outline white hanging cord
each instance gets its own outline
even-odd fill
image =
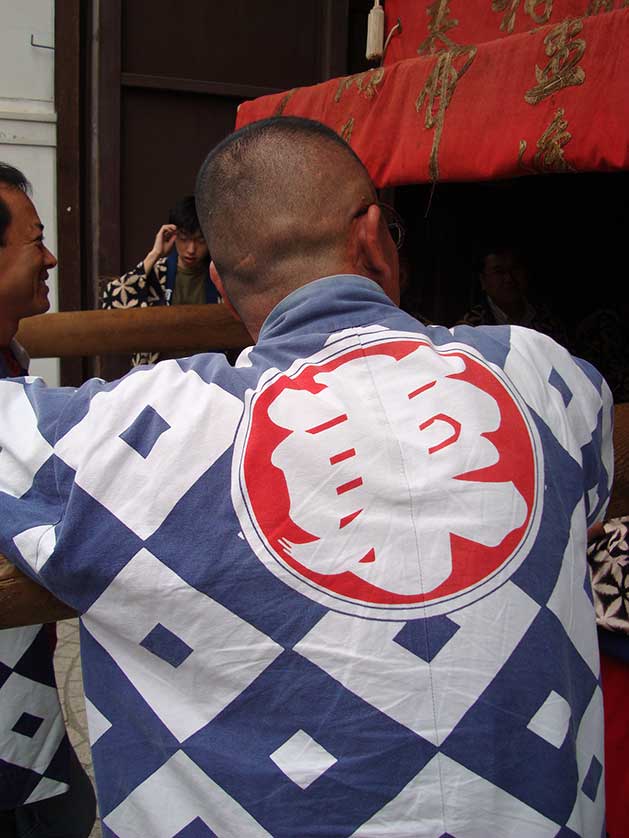
[[[400,34],[402,33],[402,26],[401,19],[398,17],[397,23],[392,27],[388,34],[384,44],[383,54],[382,59],[386,55],[386,51],[388,47],[392,37],[396,31]]]

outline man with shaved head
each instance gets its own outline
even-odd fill
[[[394,302],[399,304],[398,252],[387,230],[382,208],[378,204],[375,188],[362,162],[339,136],[319,123],[287,119],[281,122],[271,121],[242,131],[238,138],[229,138],[209,155],[198,176],[197,201],[200,222],[214,250],[210,274],[218,289],[228,287],[228,298],[255,338],[271,308],[293,290],[315,279],[340,273],[371,276]]]
[[[585,560],[586,527],[604,516],[611,479],[611,398],[600,374],[544,336],[518,327],[426,327],[397,308],[400,223],[379,200],[362,162],[331,130],[309,120],[287,117],[251,124],[212,150],[198,176],[196,204],[212,258],[211,275],[223,298],[257,341],[231,367],[222,355],[208,354],[137,369],[113,385],[93,380],[78,390],[48,390],[35,381],[0,385],[0,550],[82,615],[82,657],[92,749],[105,835],[309,838],[444,838],[448,836],[595,836],[603,832],[602,719],[594,614]]]

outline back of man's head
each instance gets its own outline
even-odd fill
[[[22,191],[27,195],[30,191],[30,184],[22,172],[16,168],[4,162],[0,162],[0,246],[5,246],[5,235],[12,219],[11,213],[8,205],[2,196],[5,189],[17,189]]]
[[[231,135],[211,152],[204,163],[197,179],[196,202],[200,223],[217,270],[236,307],[243,297],[266,295],[279,299],[292,289],[319,277],[342,272],[346,268],[345,245],[353,214],[377,199],[374,188],[362,162],[339,136],[322,124],[296,117],[281,117],[254,123]]]

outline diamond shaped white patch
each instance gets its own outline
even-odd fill
[[[90,744],[92,747],[112,726],[111,722],[100,712],[90,700],[86,696],[85,703],[89,734]]]
[[[144,548],[128,563],[83,617],[83,625],[113,658],[126,676],[180,743],[203,727],[258,677],[282,651],[281,647],[261,632],[209,597],[193,588]],[[158,624],[191,650],[177,667],[140,644]],[[185,709],[181,703],[181,695],[186,695]]]
[[[138,371],[128,376],[113,390],[100,392],[92,399],[87,415],[56,443],[55,453],[76,472],[75,482],[144,540],[158,529],[177,503],[191,487],[231,445],[242,410],[241,401],[216,385],[206,383],[193,371],[184,372],[175,361],[164,361],[152,369]],[[121,436],[148,405],[170,428],[161,434],[145,457],[132,450]]]
[[[56,536],[54,525],[50,524],[33,527],[18,534],[13,539],[16,546],[24,558],[34,570],[40,571],[53,553],[56,545]]]
[[[544,702],[529,722],[527,728],[555,747],[560,748],[567,734],[571,713],[570,706],[565,699],[553,690],[549,694]]]
[[[270,755],[271,759],[290,780],[303,789],[307,788],[333,765],[338,760],[303,730],[299,730],[279,748]]]

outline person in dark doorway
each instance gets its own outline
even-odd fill
[[[543,301],[532,302],[529,296],[528,270],[519,249],[509,244],[496,244],[486,249],[481,258],[479,268],[479,277],[482,294],[482,300],[471,308],[458,323],[462,325],[518,325],[533,329],[548,335],[566,347],[568,342],[564,326]]]
[[[103,294],[102,309],[115,309],[167,305],[202,304],[219,302],[220,298],[209,276],[210,254],[199,224],[193,196],[187,196],[178,202],[169,213],[169,222],[160,227],[150,250],[142,261],[118,279],[113,280],[106,285]],[[165,357],[153,352],[143,352],[133,356],[132,365],[155,363]]]
[[[90,731],[103,823],[113,836],[219,835],[223,838],[433,838],[437,836],[601,836],[604,826],[602,705],[594,612],[586,575],[586,529],[604,517],[611,480],[611,396],[599,374],[546,336],[528,329],[424,326],[400,309],[398,252],[370,175],[349,146],[329,128],[307,120],[283,116],[242,128],[211,151],[197,179],[196,208],[212,255],[211,276],[225,303],[257,341],[231,367],[223,355],[208,353],[134,370],[115,384],[92,380],[77,390],[0,383],[0,446],[14,468],[0,470],[0,551],[82,615],[82,660],[86,695],[93,710]],[[31,455],[13,440],[19,429]]]
[[[56,634],[54,624],[0,630],[0,834],[5,838],[87,838],[95,819],[95,799],[93,789],[68,740],[56,686],[53,662]],[[44,243],[43,226],[28,195],[29,185],[24,175],[12,166],[0,162],[0,379],[27,375],[28,356],[14,338],[21,318],[44,313],[49,307],[47,277],[58,262]]]

